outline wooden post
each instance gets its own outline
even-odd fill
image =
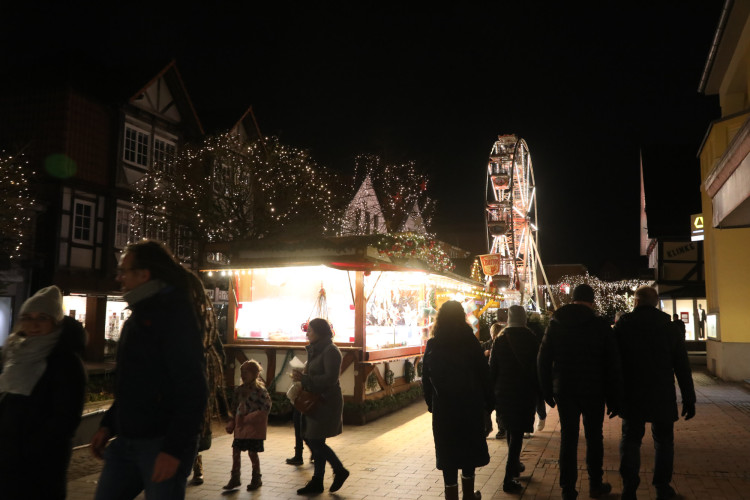
[[[355,338],[355,346],[362,349],[363,359],[366,359],[366,338],[365,334],[366,320],[366,306],[364,292],[364,271],[356,271],[355,280],[355,296],[354,300],[355,322],[354,328]]]
[[[102,362],[104,358],[106,315],[107,298],[98,296],[87,296],[86,301],[86,309],[85,328],[88,334],[88,342],[85,349],[85,356],[87,361],[94,362]]]
[[[234,286],[234,278],[233,275],[229,277],[228,293],[227,326],[225,336],[226,338],[222,339],[225,344],[234,342],[236,335],[236,327],[235,323],[236,311],[236,302],[237,292]]]

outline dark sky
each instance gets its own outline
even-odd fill
[[[545,263],[585,263],[594,273],[604,261],[627,262],[638,258],[639,149],[667,146],[675,155],[655,154],[647,173],[652,210],[653,230],[674,231],[668,222],[700,209],[698,164],[695,155],[710,121],[719,115],[716,100],[698,95],[697,88],[723,1],[661,1],[655,3],[498,1],[491,6],[475,7],[422,4],[422,8],[359,2],[333,10],[316,1],[303,8],[290,3],[274,3],[274,7],[230,7],[230,2],[216,2],[212,7],[186,7],[180,11],[131,2],[119,9],[95,10],[34,2],[13,13],[2,7],[2,42],[11,61],[74,49],[113,66],[159,65],[175,58],[198,113],[207,129],[228,127],[252,104],[264,134],[278,134],[283,142],[310,150],[317,161],[340,171],[352,171],[356,154],[373,152],[391,161],[413,160],[430,174],[429,192],[439,203],[434,229],[441,238],[484,254],[484,186],[488,153],[498,134],[516,133],[528,142],[536,175],[541,254]]]

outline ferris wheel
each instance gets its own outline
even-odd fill
[[[497,257],[496,271],[492,276],[491,285],[501,290],[523,306],[531,305],[535,309],[539,309],[539,296],[537,284],[537,246],[538,240],[534,176],[531,158],[526,142],[515,135],[500,135],[491,150],[487,169],[486,188],[486,228],[488,252]]]

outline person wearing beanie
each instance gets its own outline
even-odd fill
[[[67,472],[73,445],[73,437],[81,419],[86,389],[86,374],[81,358],[87,337],[82,325],[74,319],[63,315],[61,290],[54,285],[40,290],[22,304],[15,330],[8,338],[3,351],[0,379],[0,481],[3,499],[37,498],[62,499],[66,498]]]
[[[612,418],[619,413],[622,399],[622,372],[618,348],[608,321],[596,315],[594,308],[595,296],[594,291],[589,285],[581,284],[573,290],[573,302],[556,310],[541,342],[537,363],[539,383],[546,403],[553,407],[557,405],[561,428],[560,459],[560,482],[563,500],[577,499],[577,455],[580,420],[583,415],[586,440],[586,462],[589,478],[589,497],[597,498],[611,492],[611,485],[603,480],[603,422],[606,404],[608,415]]]
[[[520,459],[524,433],[532,431],[539,393],[536,369],[536,364],[539,342],[532,332],[526,325],[526,311],[522,306],[512,305],[508,312],[508,324],[494,342],[490,357],[490,380],[494,383],[495,404],[498,417],[506,430],[508,453],[503,489],[507,493],[520,493],[524,487],[517,479],[525,469]]]

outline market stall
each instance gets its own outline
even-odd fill
[[[305,361],[306,323],[315,316],[328,319],[334,331],[334,341],[341,349],[344,356],[341,379],[349,421],[365,423],[368,414],[386,412],[385,403],[376,401],[408,392],[416,393],[421,373],[421,357],[437,310],[445,300],[454,299],[463,302],[470,323],[476,326],[478,319],[474,312],[483,309],[494,296],[484,291],[482,283],[454,274],[450,261],[440,249],[439,242],[411,234],[321,239],[294,244],[254,243],[252,247],[240,245],[223,248],[225,264],[203,270],[204,281],[226,283],[229,296],[227,318],[228,383],[233,383],[241,360],[254,358],[262,363],[268,385],[277,393],[285,393],[290,383],[288,364],[293,356]]]

